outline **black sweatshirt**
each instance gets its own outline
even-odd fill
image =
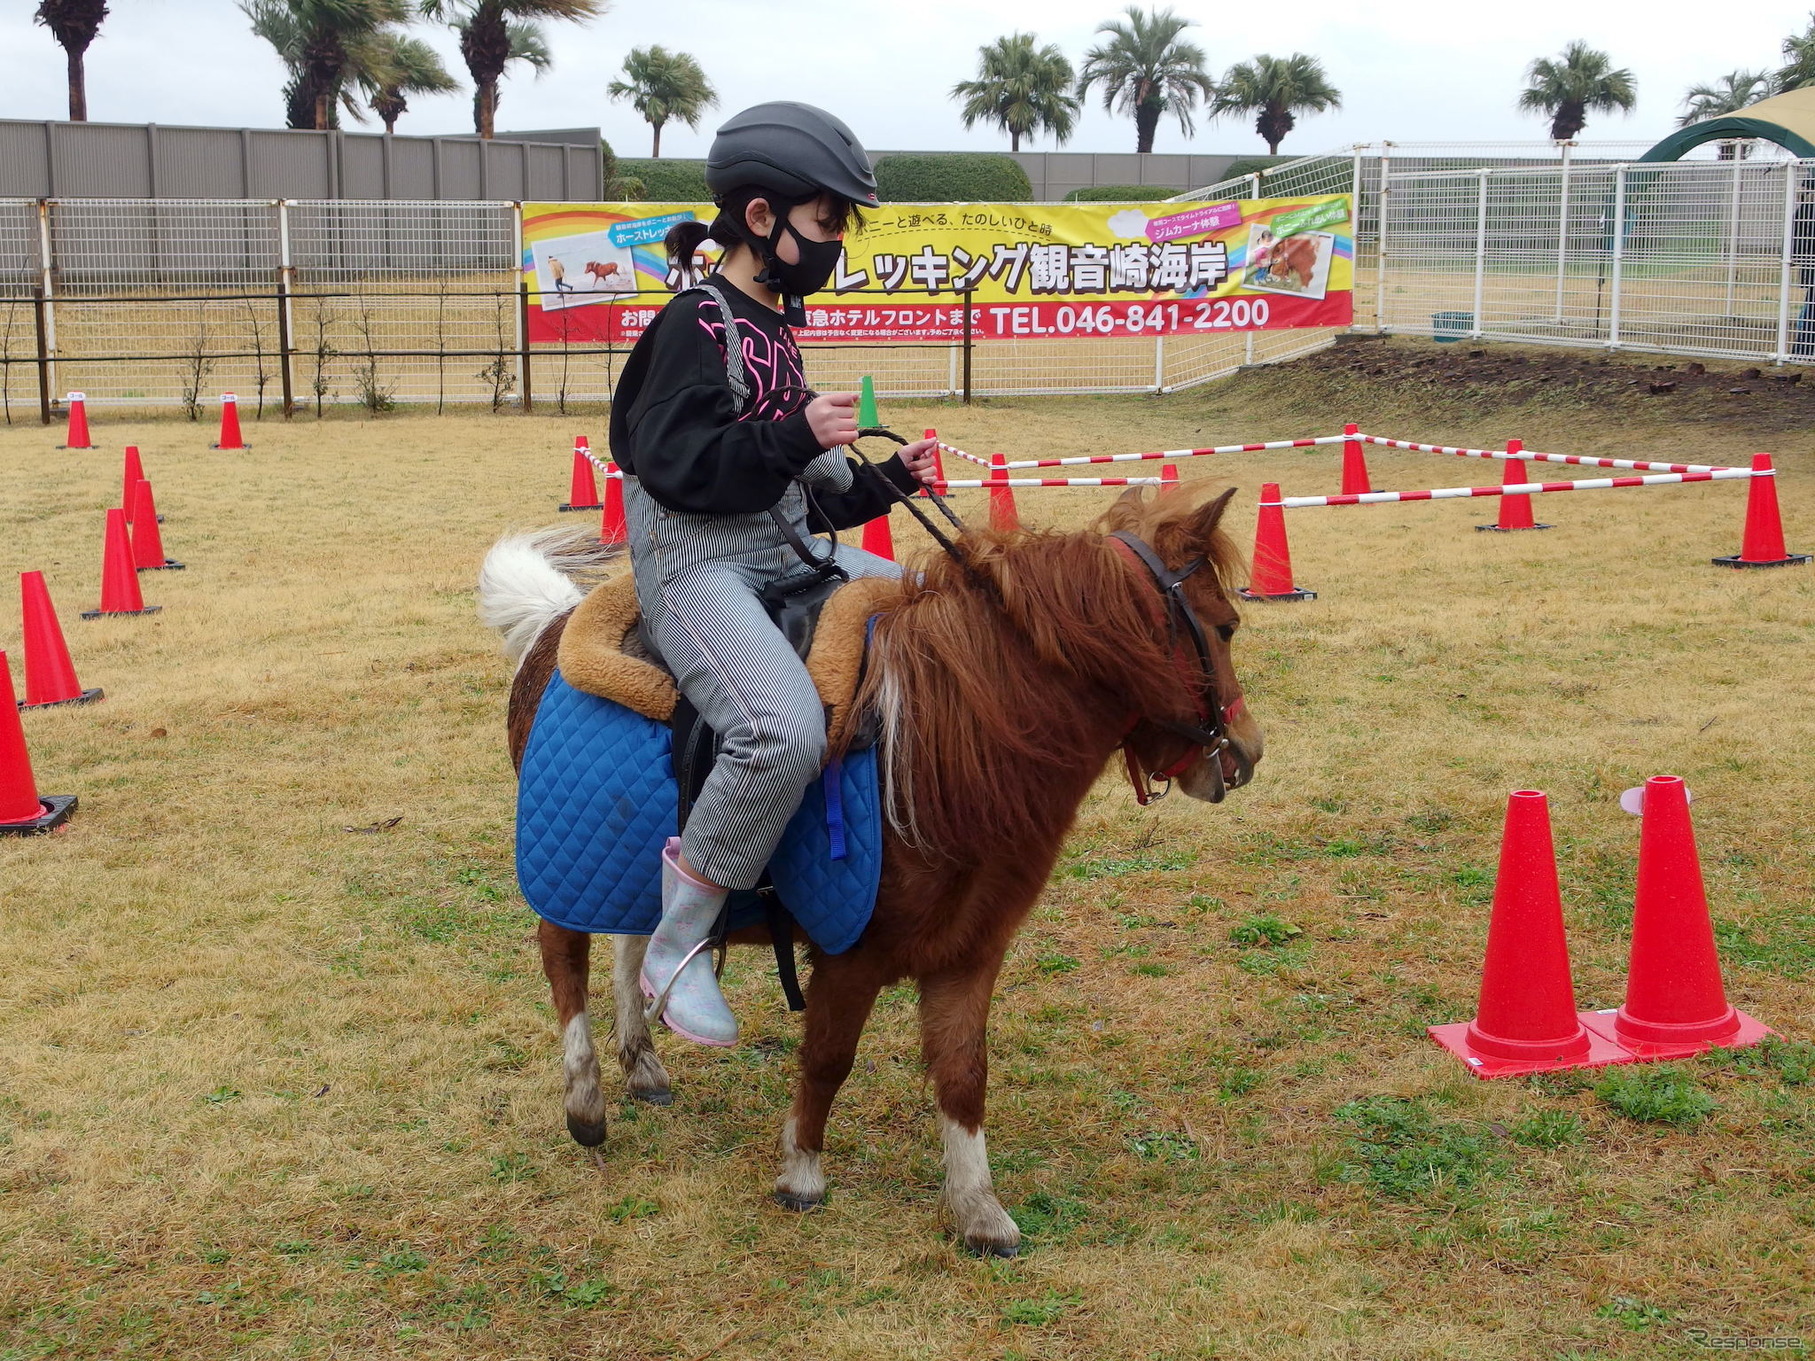
[[[823,452],[805,417],[804,368],[793,334],[781,317],[717,274],[710,279],[728,300],[742,343],[750,397],[740,418],[726,372],[722,314],[708,295],[694,290],[672,299],[638,340],[620,376],[611,411],[609,439],[612,458],[660,504],[673,511],[709,514],[756,514],[776,505],[792,480]],[[809,530],[853,528],[888,512],[893,502],[869,476],[854,466],[853,487],[845,493],[811,488]],[[896,456],[879,468],[902,491],[918,491],[919,483]]]

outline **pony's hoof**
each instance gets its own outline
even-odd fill
[[[673,1104],[673,1094],[671,1089],[664,1088],[655,1090],[643,1091],[631,1090],[630,1095],[634,1100],[654,1106],[667,1107]]]
[[[605,1142],[607,1135],[607,1126],[605,1120],[589,1121],[580,1119],[569,1112],[566,1116],[566,1122],[569,1133],[576,1143],[585,1148],[597,1148]]]
[[[963,1240],[966,1251],[977,1257],[985,1259],[993,1258],[1012,1259],[1018,1255],[1019,1243],[985,1238],[977,1239],[967,1237]]]
[[[772,1198],[779,1206],[792,1212],[803,1213],[818,1209],[823,1205],[823,1197],[809,1197],[782,1190],[772,1192]]]

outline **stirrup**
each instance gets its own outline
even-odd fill
[[[709,936],[697,943],[687,951],[667,982],[656,994],[644,1010],[644,1021],[646,1025],[657,1023],[665,1009],[666,1002],[685,967],[704,949],[717,948],[717,956],[714,962],[715,979],[721,977],[726,955],[723,942]]]

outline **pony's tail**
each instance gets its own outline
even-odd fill
[[[547,623],[580,603],[585,590],[606,574],[606,570],[623,552],[623,546],[601,544],[590,530],[565,526],[507,536],[492,546],[481,563],[477,585],[477,608],[481,623],[499,632],[503,651],[515,663],[519,664]]]

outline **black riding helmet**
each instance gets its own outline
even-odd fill
[[[760,187],[797,203],[829,191],[860,206],[878,207],[876,179],[866,152],[844,121],[814,106],[788,100],[759,104],[734,115],[717,132],[706,162],[705,182],[717,200],[746,185]]]

